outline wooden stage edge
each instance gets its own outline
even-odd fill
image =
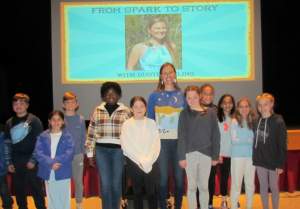
[[[288,130],[288,150],[300,150],[300,130]]]

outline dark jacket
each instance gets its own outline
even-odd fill
[[[7,166],[5,162],[4,146],[4,133],[2,132],[0,132],[0,176],[7,174],[8,170],[7,172]]]
[[[38,172],[38,176],[45,180],[49,180],[50,176],[50,172],[55,162],[56,163],[60,163],[61,165],[55,172],[55,180],[62,180],[67,179],[72,177],[72,167],[71,162],[73,158],[74,154],[74,142],[72,137],[70,133],[65,130],[64,129],[57,145],[55,158],[51,159],[51,143],[50,130],[48,129],[42,133],[38,138],[35,149],[36,158],[39,163]]]
[[[287,152],[287,130],[283,119],[281,115],[273,114],[268,118],[264,119],[260,116],[254,117],[253,122],[254,139],[253,148],[253,165],[262,167],[270,170],[283,169],[286,160]]]
[[[13,162],[21,160],[27,160],[35,165],[36,160],[34,151],[36,143],[37,138],[43,131],[43,127],[41,122],[39,118],[29,112],[28,114],[22,117],[14,116],[8,120],[7,120],[5,128],[4,142],[5,148],[5,157],[6,165],[8,166],[13,164]],[[16,135],[13,133],[18,133]],[[20,139],[16,139],[16,137],[19,138]],[[22,137],[19,136],[22,135]]]

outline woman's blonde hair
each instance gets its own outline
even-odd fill
[[[263,99],[269,99],[269,100],[273,105],[272,109],[271,110],[272,115],[274,113],[274,109],[273,111],[275,101],[274,96],[268,93],[264,93],[260,95],[256,98],[256,105],[257,111],[260,115],[260,113],[258,109],[258,102]]]
[[[242,98],[240,99],[239,99],[237,103],[235,112],[234,117],[237,120],[239,127],[243,128],[244,127],[242,117],[239,111],[239,106],[242,101],[244,101],[248,103],[250,108],[250,111],[247,117],[247,128],[250,130],[252,130],[253,126],[252,122],[254,114],[252,106],[250,100],[247,98]]]
[[[160,74],[158,84],[156,91],[163,91],[165,89],[165,85],[162,81],[161,77],[162,73],[162,71],[165,67],[170,66],[172,69],[173,67],[173,69],[176,75],[176,71],[174,65],[168,62],[167,62],[163,64],[160,69]],[[174,88],[178,90],[180,90],[180,88],[177,82],[178,81],[174,81]]]
[[[163,22],[165,23],[167,27],[167,31],[166,35],[164,39],[164,44],[168,50],[171,56],[173,64],[174,62],[175,64],[176,59],[175,54],[172,47],[169,37],[169,29],[166,21],[160,18],[154,18],[153,20],[152,18],[148,24],[148,29],[152,29],[151,28],[154,24],[159,22]]]

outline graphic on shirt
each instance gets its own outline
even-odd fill
[[[228,131],[229,130],[229,126],[225,121],[224,126],[224,131]]]
[[[155,115],[159,130],[160,133],[165,133],[169,132],[169,129],[176,129],[177,131],[177,127],[180,113],[183,109],[183,107],[177,108],[166,106],[161,107],[155,106],[155,110],[156,114]]]
[[[268,137],[269,133],[269,129],[268,125],[266,126],[265,127],[265,123],[262,121],[259,126],[259,127],[255,132],[255,134],[257,137],[258,142],[264,142],[265,144],[265,141]]]
[[[23,122],[22,122],[16,125],[12,128],[10,132],[12,140],[12,144],[15,144],[21,141],[27,136],[30,131],[31,131],[32,127],[29,126],[29,122],[27,121]]]

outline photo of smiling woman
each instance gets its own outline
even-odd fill
[[[126,25],[126,61],[127,59],[126,68],[128,70],[152,70],[159,71],[160,67],[166,62],[173,63],[174,65],[178,64],[180,65],[179,69],[181,69],[181,15],[173,15],[136,15],[132,17],[126,17],[126,24],[131,25],[130,31]],[[139,28],[141,27],[137,28],[140,24],[143,29],[141,32]],[[172,23],[172,28],[168,25]],[[172,37],[172,40],[169,38]]]

